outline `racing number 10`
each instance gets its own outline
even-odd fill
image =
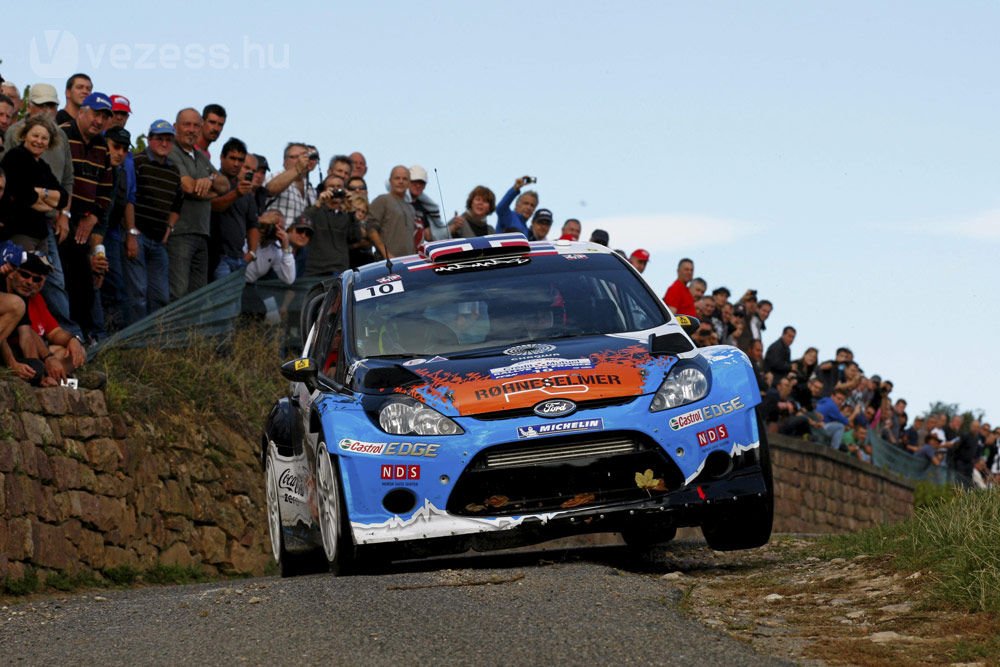
[[[402,281],[393,281],[355,290],[355,300],[360,301],[372,298],[383,296],[404,291]]]

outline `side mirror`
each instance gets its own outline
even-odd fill
[[[318,370],[312,359],[306,358],[297,358],[284,363],[281,367],[281,375],[292,382],[300,382],[311,388],[315,386],[318,374]]]
[[[675,319],[688,336],[692,336],[698,329],[700,325],[700,320],[696,317],[684,315],[675,315]]]

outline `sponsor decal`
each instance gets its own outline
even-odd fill
[[[476,390],[474,395],[476,400],[480,401],[502,396],[509,402],[512,396],[532,392],[539,392],[551,395],[588,393],[590,386],[599,385],[622,385],[619,375],[598,373],[573,373],[541,378],[535,378],[524,380],[513,380],[486,388]]]
[[[380,478],[383,480],[420,480],[420,465],[409,465],[387,464],[380,466]]]
[[[381,297],[405,291],[401,280],[389,282],[383,283],[376,285],[362,288],[354,290],[355,301],[361,301],[373,298]]]
[[[670,418],[669,423],[672,430],[679,430],[703,421],[723,416],[745,407],[740,396],[717,404],[713,404]]]
[[[430,359],[429,359],[427,363],[434,363],[439,362],[448,361],[448,359],[444,357],[440,356],[436,356]]]
[[[290,469],[286,468],[282,472],[278,480],[278,488],[288,492],[283,494],[283,501],[291,503],[302,503],[306,495],[306,485],[304,479],[296,474]]]
[[[311,364],[311,359],[300,359],[295,361],[293,367],[294,371],[298,371],[309,368]]]
[[[515,346],[503,350],[503,354],[510,356],[527,356],[545,354],[556,350],[556,346],[548,344],[527,344]]]
[[[344,438],[339,443],[340,449],[357,454],[380,456],[403,456],[436,458],[440,445],[428,443],[397,442],[379,443],[365,442]]]
[[[581,254],[566,254],[561,256],[565,258],[565,259],[570,260],[585,260],[589,258],[585,255]]]
[[[376,279],[376,282],[381,284],[396,281],[398,281],[402,279],[400,275],[394,274],[390,274]]]
[[[688,316],[684,315],[675,315],[675,318],[678,324],[683,327],[691,325],[691,321]]]
[[[421,358],[416,358],[418,359],[413,359],[405,361],[402,365],[407,367],[414,366],[422,364],[427,363],[427,359]]]
[[[527,438],[532,438],[547,435],[578,432],[600,431],[604,429],[603,418],[588,419],[560,422],[548,423],[523,427],[518,427],[518,437],[522,439]]]
[[[577,407],[572,401],[565,399],[552,399],[543,402],[536,405],[533,410],[536,415],[543,417],[551,418],[567,416],[575,411]]]
[[[729,436],[728,429],[724,423],[719,425],[697,433],[697,439],[699,447],[703,447],[726,440]]]
[[[506,257],[486,258],[478,260],[450,263],[445,265],[432,267],[435,273],[448,273],[498,267],[499,266],[521,265],[531,262],[530,258],[522,256],[516,256],[514,257]]]
[[[557,371],[579,370],[592,368],[592,362],[586,358],[573,359],[551,358],[542,358],[520,361],[508,366],[490,369],[490,376],[494,379],[505,379],[517,376],[538,373],[547,373]]]

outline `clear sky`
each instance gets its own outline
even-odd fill
[[[361,150],[368,156],[370,189],[378,194],[392,165],[421,163],[433,174],[427,191],[438,199],[437,170],[446,211],[459,210],[472,186],[486,184],[500,196],[519,175],[537,175],[542,206],[553,209],[558,224],[570,216],[582,219],[585,238],[596,226],[610,231],[612,247],[650,250],[649,282],[661,294],[673,279],[677,260],[689,255],[711,288],[726,284],[737,296],[750,286],[776,304],[764,342],[770,344],[786,323],[799,329],[792,356],[814,344],[826,360],[839,345],[850,345],[864,370],[892,380],[916,413],[938,399],[985,411],[994,424],[1000,420],[1000,391],[992,375],[998,370],[997,251],[1000,247],[1000,133],[996,132],[1000,93],[1000,4],[991,1],[929,2],[585,2],[426,2],[132,4],[83,12],[78,2],[18,3],[4,8],[0,74],[20,85],[45,80],[61,90],[70,72],[87,71],[100,92],[128,95],[135,111],[128,127],[137,134],[160,116],[171,121],[179,108],[219,102],[230,111],[223,139],[236,135],[278,166],[282,147],[292,138],[316,144],[325,162],[333,154]]]

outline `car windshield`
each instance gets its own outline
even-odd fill
[[[668,317],[645,285],[614,256],[603,254],[535,257],[528,264],[477,271],[440,273],[429,270],[407,272],[390,289],[384,277],[381,283],[355,289],[353,304],[353,344],[360,357],[438,355],[543,340],[643,330],[665,323]]]

